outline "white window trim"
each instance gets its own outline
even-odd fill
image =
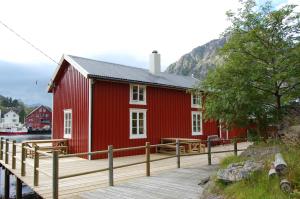
[[[63,123],[64,121],[64,138],[66,138],[71,139],[72,135],[73,127],[73,118],[72,109],[65,109],[64,112],[64,118],[63,116],[64,120]],[[70,134],[66,134],[65,130],[66,128],[65,123],[66,125],[65,120],[65,114],[67,113],[71,113],[71,129]]]
[[[142,139],[147,138],[147,109],[142,109],[130,108],[129,115],[130,113],[130,127],[129,132],[130,130],[129,138],[132,139]],[[144,134],[140,135],[140,134],[133,135],[132,132],[132,113],[134,112],[143,113],[144,115]]]
[[[199,135],[203,135],[203,124],[202,120],[203,122],[202,116],[202,112],[200,111],[192,111],[191,118],[192,135],[194,136]],[[193,129],[193,115],[196,114],[200,114],[200,120],[201,118],[200,123],[200,132],[194,132]]]
[[[194,108],[201,108],[202,105],[202,98],[203,97],[199,96],[200,97],[200,101],[201,103],[199,104],[194,104],[193,101],[193,96],[195,95],[191,94],[191,107]]]
[[[130,94],[129,99],[130,97],[129,102],[130,104],[145,105],[146,105],[146,98],[147,100],[146,93],[147,93],[146,90],[146,86],[144,85],[134,84],[130,84]],[[133,98],[133,86],[138,86],[139,89],[140,87],[144,88],[144,94],[143,92],[144,96],[144,100],[143,101],[135,100],[131,99]]]

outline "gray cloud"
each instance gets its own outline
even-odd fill
[[[19,64],[17,64],[0,61],[0,94],[2,95],[20,99],[27,104],[31,105],[32,104],[43,104],[51,106],[51,95],[47,93],[46,89],[49,81],[54,70],[55,66],[47,65],[40,65],[30,66]]]

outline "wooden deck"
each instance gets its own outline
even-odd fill
[[[81,194],[80,198],[89,199],[91,198],[96,199],[129,199],[141,199],[139,198],[148,199],[181,199],[185,198],[192,199],[199,199],[203,191],[203,186],[198,185],[201,180],[208,177],[217,169],[217,165],[204,165],[202,166],[197,166],[192,168],[188,168],[172,169],[159,174],[154,175],[149,177],[143,177],[136,179],[130,180],[127,182],[111,187],[104,188],[89,192]]]
[[[39,186],[33,186],[33,159],[27,158],[26,161],[26,176],[21,176],[21,165],[20,161],[21,157],[21,153],[17,150],[17,154],[16,169],[12,169],[11,164],[11,158],[9,158],[9,164],[5,164],[4,159],[0,161],[1,164],[8,169],[43,198],[52,198],[52,159],[46,157],[40,158],[39,165],[40,170],[39,181]],[[79,198],[85,195],[88,197],[88,193],[95,191],[100,188],[108,187],[108,171],[101,172],[69,178],[59,180],[59,198]],[[59,159],[59,176],[79,173],[80,172],[91,171],[96,169],[107,168],[109,162],[105,159],[95,160],[91,161],[76,157],[72,157],[68,158],[63,158]],[[145,164],[138,165],[115,169],[114,172],[114,177],[115,185],[119,185],[131,179],[145,176]],[[151,175],[156,175],[176,168],[176,158],[169,159],[153,162],[151,162]],[[207,155],[197,155],[193,156],[181,157],[181,168],[192,168],[207,165]],[[114,158],[114,166],[115,166],[137,162],[145,160],[145,155],[137,155],[139,156],[134,156]],[[234,154],[232,153],[218,153],[216,154],[212,154],[212,164],[218,164],[219,160],[228,154]],[[227,145],[223,146],[212,147],[212,151],[216,151],[233,149],[233,145]],[[151,160],[169,156],[162,154],[151,154]],[[239,149],[245,149],[251,144],[246,142],[244,143],[238,143]],[[183,174],[181,178],[185,178]]]

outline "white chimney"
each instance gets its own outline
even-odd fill
[[[160,56],[160,55],[155,49],[150,55],[150,62],[149,64],[150,68],[150,72],[153,74],[159,74],[161,71]]]

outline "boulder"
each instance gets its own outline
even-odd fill
[[[219,169],[217,173],[217,179],[218,179],[227,183],[230,182],[234,182],[239,181],[243,179],[248,178],[251,173],[255,171],[260,170],[263,168],[263,164],[260,162],[256,162],[249,160],[248,160],[244,162],[235,163],[228,165],[229,166],[225,169]]]

